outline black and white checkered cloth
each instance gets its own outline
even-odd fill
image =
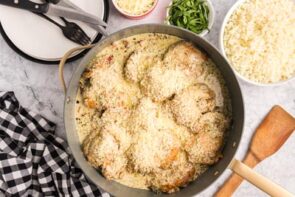
[[[94,184],[90,183],[75,162],[73,158],[69,153],[70,152],[66,143],[64,140],[54,135],[55,125],[51,122],[36,114],[20,106],[13,92],[0,92],[0,196],[91,196],[109,196],[109,194],[105,193],[97,188]]]

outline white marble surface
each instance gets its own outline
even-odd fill
[[[63,102],[64,96],[58,78],[58,72],[57,65],[43,65],[31,62],[21,57],[9,48],[1,36],[0,38],[0,90],[6,90],[14,91],[22,105],[31,109],[43,115],[57,124],[57,134],[62,137],[65,136],[63,120]],[[282,85],[266,87],[259,87],[248,84],[242,81],[240,81],[244,96],[246,112],[246,125],[241,143],[236,158],[240,159],[243,158],[254,130],[264,116],[274,104],[281,104],[286,110],[295,115],[295,79]],[[261,163],[254,170],[258,172],[283,186],[290,191],[295,194],[295,134],[293,134],[286,143],[277,153]],[[131,25],[152,22],[160,23],[164,20],[165,14],[165,8],[168,4],[170,0],[158,0],[160,1],[155,11],[145,19],[136,21],[129,20],[124,18],[115,11],[112,5],[110,14],[108,31],[112,32]],[[223,19],[226,13],[236,0],[212,0],[216,13],[215,22],[212,31],[205,38],[214,45],[217,46],[220,27]],[[235,196],[266,196],[265,194],[248,183],[244,181],[235,194]],[[199,195],[202,196],[211,196],[222,183],[230,173],[228,169],[216,182]],[[77,66],[80,60],[76,62],[66,65],[65,71],[66,75],[66,80],[69,81],[70,77]]]

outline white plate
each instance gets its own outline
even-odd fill
[[[58,27],[46,20],[32,13],[27,11],[0,5],[0,19],[3,30],[11,42],[21,51],[27,55],[36,59],[51,62],[60,60],[67,51],[80,45],[74,43],[63,36],[62,31]],[[70,0],[84,10],[103,19],[105,12],[105,2],[102,0]],[[92,41],[95,39],[98,34],[97,32],[83,23],[78,21],[74,21],[85,31]],[[64,23],[57,17],[50,17],[62,24]],[[72,58],[82,52],[71,55]]]

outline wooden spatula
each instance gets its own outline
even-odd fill
[[[252,141],[245,158],[243,161],[243,163],[252,168],[256,166],[261,161],[275,153],[285,142],[291,134],[295,129],[295,118],[294,118],[282,108],[279,106],[274,106],[257,129],[252,139]],[[227,197],[231,196],[243,180],[238,174],[233,174],[225,183],[214,196],[218,197]],[[239,168],[239,161],[235,160],[231,165],[231,168]],[[265,187],[269,187],[270,185],[265,184]],[[276,188],[269,188],[270,190]]]

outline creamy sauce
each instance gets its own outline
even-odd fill
[[[147,183],[147,178],[144,176],[140,174],[137,174],[125,172],[121,175],[120,179],[116,180],[118,182],[124,185],[135,188],[148,190]]]
[[[131,15],[141,15],[146,13],[147,12],[153,7],[156,2],[155,0],[116,0],[115,2],[118,6],[123,11]]]

